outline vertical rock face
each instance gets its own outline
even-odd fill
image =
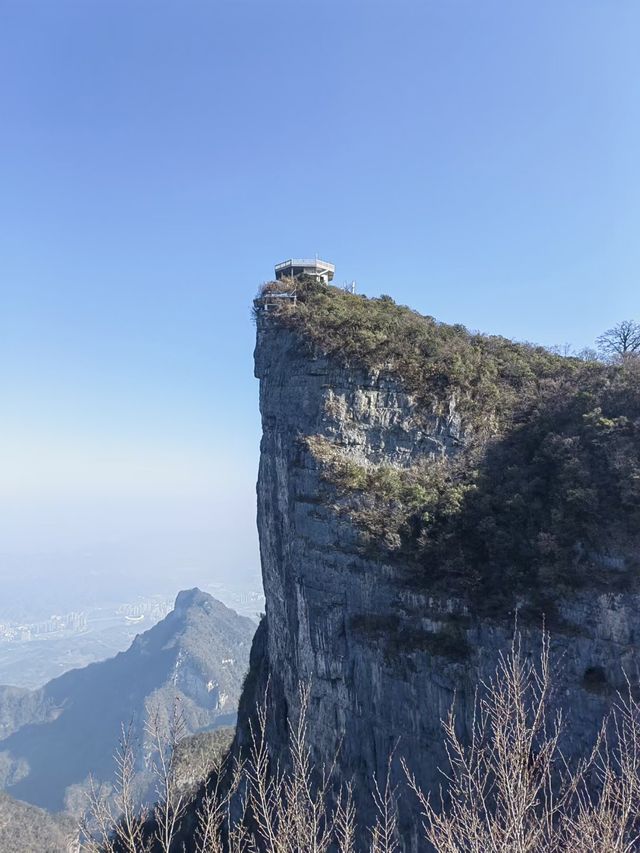
[[[310,684],[309,734],[315,760],[329,764],[337,750],[341,778],[369,783],[373,775],[384,776],[391,751],[406,757],[421,783],[427,787],[439,780],[437,765],[443,762],[440,721],[455,700],[461,727],[469,726],[478,675],[493,670],[499,651],[508,645],[513,627],[513,613],[500,623],[476,618],[465,603],[414,585],[405,569],[364,551],[358,529],[340,509],[340,495],[323,474],[305,439],[314,436],[325,437],[360,465],[385,463],[407,467],[414,459],[455,454],[466,438],[452,398],[447,416],[416,411],[415,401],[392,376],[343,365],[314,352],[297,332],[276,323],[266,311],[257,317],[256,375],[260,380],[260,405],[263,429],[258,487],[258,521],[267,618],[259,633],[240,715],[246,715],[269,681],[273,711],[270,736],[273,752],[285,751],[286,719],[296,717],[300,681]],[[557,692],[572,721],[564,746],[571,754],[590,743],[613,691],[622,683],[622,668],[635,678],[638,666],[639,597],[631,594],[588,594],[563,602],[559,608],[567,630],[552,637],[552,653],[564,656]],[[402,836],[406,849],[416,849],[413,808],[408,792],[401,800]],[[535,654],[540,631],[524,629],[524,642]],[[372,815],[365,796],[359,801],[366,820]]]

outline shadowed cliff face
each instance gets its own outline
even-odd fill
[[[311,683],[309,732],[312,751],[319,764],[329,764],[338,751],[338,770],[343,780],[356,779],[356,790],[369,790],[372,775],[383,776],[390,751],[405,757],[426,789],[441,781],[436,768],[442,761],[440,721],[455,700],[461,729],[469,726],[478,677],[493,671],[499,652],[509,646],[516,611],[513,607],[490,618],[474,608],[478,598],[465,595],[465,576],[458,577],[449,594],[444,583],[430,584],[429,566],[424,567],[417,583],[415,563],[398,549],[370,548],[349,508],[349,498],[329,477],[314,447],[323,442],[340,449],[340,455],[360,467],[387,465],[396,469],[453,459],[464,450],[470,433],[457,409],[455,393],[431,411],[390,374],[322,355],[298,330],[279,321],[273,312],[258,312],[255,360],[263,428],[258,486],[258,522],[267,615],[252,657],[252,672],[241,703],[239,744],[247,715],[262,696],[268,679],[272,709],[270,739],[274,755],[284,752],[287,720],[297,714],[299,681]],[[639,596],[625,587],[616,591],[565,587],[554,597],[555,617],[551,656],[560,660],[557,695],[571,720],[563,745],[569,756],[590,746],[612,694],[623,684],[623,669],[634,679],[638,672]],[[407,849],[414,848],[415,809],[408,793],[401,800],[402,836]],[[521,625],[525,644],[534,654],[539,646],[540,622]],[[371,804],[363,794],[359,803],[365,820],[371,816]],[[624,556],[601,557],[614,573]]]

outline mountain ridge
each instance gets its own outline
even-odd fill
[[[136,637],[128,649],[107,660],[65,673],[38,690],[21,694],[22,722],[0,741],[0,768],[4,763],[4,782],[11,796],[57,812],[65,807],[65,792],[86,782],[89,773],[99,780],[109,780],[113,773],[113,757],[123,725],[132,724],[136,740],[144,746],[144,722],[153,707],[166,715],[178,696],[187,731],[191,733],[234,723],[238,696],[248,661],[249,647],[256,625],[246,617],[242,617],[211,596],[196,589],[179,593],[174,610],[152,628]],[[10,687],[0,692],[0,719],[8,717],[9,698],[15,695]]]

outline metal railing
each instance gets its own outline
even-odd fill
[[[278,300],[289,300],[295,307],[297,304],[297,293],[295,290],[291,292],[284,291],[278,292],[267,292],[257,297],[254,303],[256,307],[256,310],[269,311],[270,307],[276,307]]]
[[[313,259],[290,259],[275,265],[275,271],[277,271],[291,267],[308,267],[318,269],[323,269],[329,271],[335,271],[335,265],[315,258]]]

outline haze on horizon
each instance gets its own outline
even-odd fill
[[[156,581],[191,586],[203,579],[253,578],[259,568],[255,527],[255,486],[260,432],[256,384],[252,377],[251,297],[279,259],[317,253],[337,264],[336,282],[357,280],[361,293],[391,296],[439,319],[542,344],[589,346],[600,332],[624,317],[639,318],[637,275],[640,264],[640,184],[639,5],[631,0],[617,2],[451,3],[357,0],[174,2],[0,0],[0,424],[0,581],[6,590],[60,583],[70,590],[99,576],[134,589]]]

